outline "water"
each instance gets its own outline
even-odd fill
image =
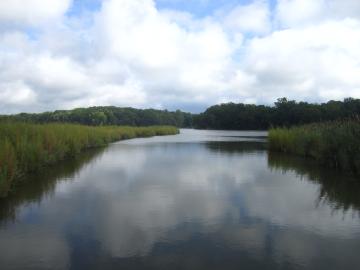
[[[181,135],[122,141],[103,149],[94,150],[44,171],[41,175],[31,176],[27,182],[17,187],[17,193],[0,202],[0,269],[242,269],[356,269],[360,263],[360,184],[356,179],[319,167],[311,161],[267,152],[265,141],[266,132],[242,132],[182,130]]]

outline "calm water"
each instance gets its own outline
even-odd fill
[[[65,162],[29,179],[29,183],[19,186],[16,194],[0,202],[0,269],[223,269],[357,269],[360,264],[360,186],[355,179],[320,168],[310,161],[266,152],[264,132],[236,132],[183,130],[180,135],[123,141],[102,149],[91,151],[73,160]]]

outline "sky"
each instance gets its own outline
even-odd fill
[[[98,0],[0,0],[0,113],[38,112],[82,107],[111,105],[199,112],[212,105],[225,102],[271,104],[278,98],[285,97],[299,101],[324,102],[331,100],[341,100],[347,97],[360,98],[360,0]]]

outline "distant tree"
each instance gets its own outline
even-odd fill
[[[217,129],[236,129],[240,130],[251,129],[267,129],[272,126],[281,126],[288,127],[296,125],[310,123],[358,117],[360,114],[360,99],[347,98],[342,101],[330,101],[326,103],[318,104],[312,104],[305,102],[297,102],[284,97],[279,99],[271,106],[227,103],[209,107],[205,112],[198,115],[193,116],[193,125],[198,128]]]
[[[165,110],[146,109],[146,110],[130,108],[123,108],[111,106],[101,107],[79,108],[71,110],[60,110],[52,112],[46,112],[38,114],[31,114],[23,113],[16,115],[10,116],[11,119],[28,122],[44,123],[55,122],[64,122],[77,123],[87,125],[120,125],[139,126],[162,125],[172,125],[180,127],[192,127],[192,120],[193,116],[192,114],[183,112],[179,110],[172,112]]]
[[[101,107],[79,108],[71,110],[59,110],[52,112],[46,112],[38,114],[29,114],[25,113],[9,116],[1,116],[0,120],[13,119],[21,121],[41,123],[58,122],[63,122],[78,123],[88,125],[121,125],[138,126],[161,125],[173,125],[179,127],[191,127],[207,129],[244,130],[264,130],[270,127],[283,126],[287,127],[302,124],[327,121],[350,118],[359,117],[360,113],[360,99],[347,98],[342,101],[330,101],[326,103],[318,104],[313,104],[305,102],[297,102],[284,97],[278,99],[273,106],[267,106],[263,105],[227,103],[212,106],[206,109],[204,113],[196,114],[186,113],[179,110],[172,112],[166,110],[123,108],[112,106]]]

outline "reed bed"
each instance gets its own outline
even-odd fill
[[[14,184],[15,180],[28,173],[36,171],[43,167],[76,155],[88,148],[103,146],[115,141],[140,137],[149,137],[159,135],[173,135],[179,132],[177,128],[169,126],[131,127],[108,126],[94,127],[70,124],[37,124],[6,122],[0,122],[0,197],[5,197]]]
[[[289,128],[274,128],[269,131],[269,146],[271,150],[289,153],[312,158],[328,166],[347,172],[360,175],[360,122],[357,118],[356,120],[349,120],[312,124]]]

